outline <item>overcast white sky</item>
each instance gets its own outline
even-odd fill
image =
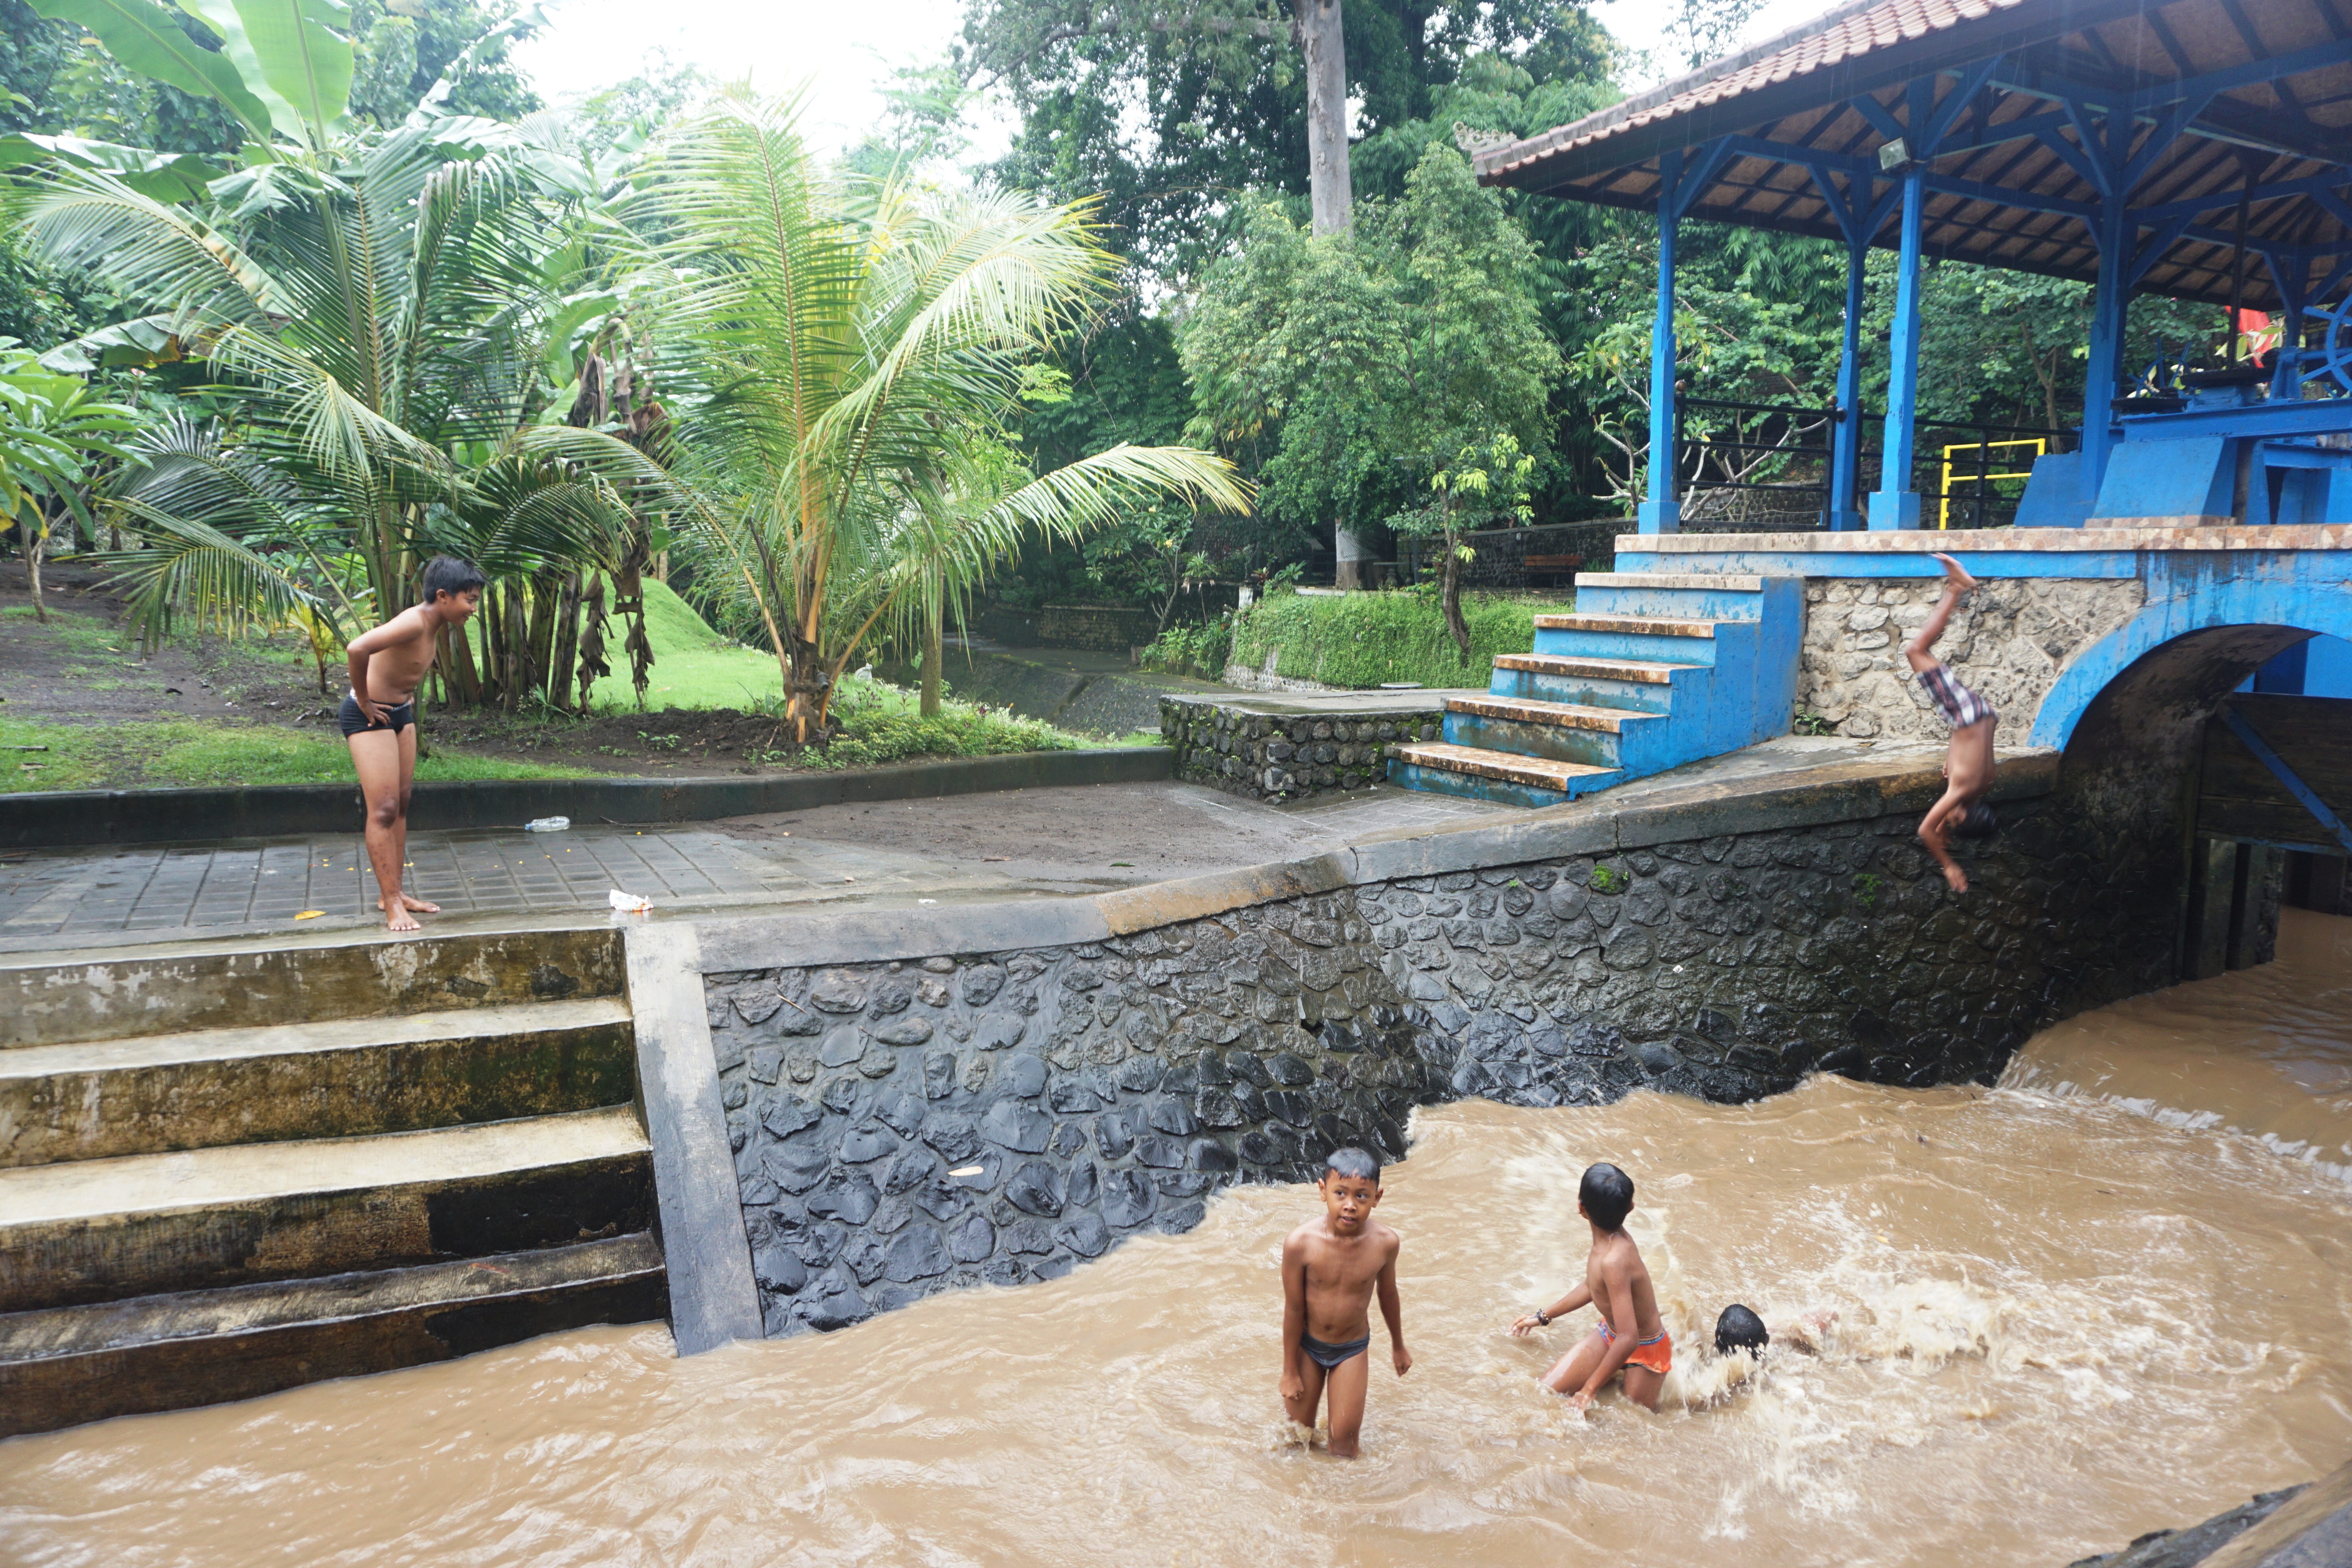
[[[659,47],[725,80],[746,77],[770,91],[813,85],[813,129],[837,147],[854,143],[880,110],[877,88],[894,68],[936,61],[961,32],[961,0],[544,0],[551,26],[518,50],[519,59],[551,101],[589,92],[636,75],[651,50]],[[1674,7],[1668,0],[1600,0],[1594,10],[1602,24],[1634,48],[1652,48]],[[1833,0],[1769,0],[1748,31],[1751,39],[1784,29],[1828,8]],[[1000,152],[1007,133],[1002,122],[979,126],[979,154]]]

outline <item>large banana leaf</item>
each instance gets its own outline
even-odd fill
[[[0,136],[0,168],[39,164],[52,158],[83,167],[108,171],[127,186],[156,201],[167,204],[201,198],[213,180],[222,174],[192,154],[155,151],[88,140],[77,136],[20,133]]]
[[[30,0],[34,10],[46,18],[68,21],[88,29],[123,66],[194,96],[217,100],[234,112],[255,141],[266,143],[273,119],[228,56],[205,48],[192,39],[170,10],[150,0]]]
[[[289,140],[312,147],[324,147],[331,132],[345,121],[355,55],[347,33],[350,12],[339,0],[182,0],[182,5],[224,38],[224,53],[253,96],[267,108],[271,126]],[[121,0],[76,0],[79,3],[124,3]]]

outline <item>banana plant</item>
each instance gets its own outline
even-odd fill
[[[13,339],[0,339],[0,516],[14,526],[24,549],[36,617],[47,621],[39,573],[57,521],[70,517],[94,538],[97,529],[89,502],[98,459],[127,456],[120,441],[139,424],[134,409],[96,398],[79,377],[50,372]]]

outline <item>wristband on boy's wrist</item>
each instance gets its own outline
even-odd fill
[[[1551,1319],[1548,1312],[1539,1307],[1535,1312],[1534,1316],[1540,1326],[1549,1326]]]

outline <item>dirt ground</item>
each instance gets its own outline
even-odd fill
[[[103,643],[53,635],[22,614],[0,615],[0,717],[96,724],[197,719],[219,724],[276,726],[335,737],[334,715],[348,682],[340,660],[328,668],[329,695],[320,695],[317,668],[299,637],[280,637],[265,650],[254,639],[177,638],[145,658],[121,624],[125,603],[103,591],[99,575],[50,566],[44,574],[45,601],[53,616],[100,617],[112,633]],[[426,712],[420,726],[428,744],[437,742],[476,755],[548,763],[615,776],[688,777],[727,773],[762,775],[810,771],[794,764],[776,720],[739,710],[666,709],[582,718]],[[0,563],[0,611],[31,606],[22,563]],[[110,788],[137,785],[136,776],[107,780]]]

